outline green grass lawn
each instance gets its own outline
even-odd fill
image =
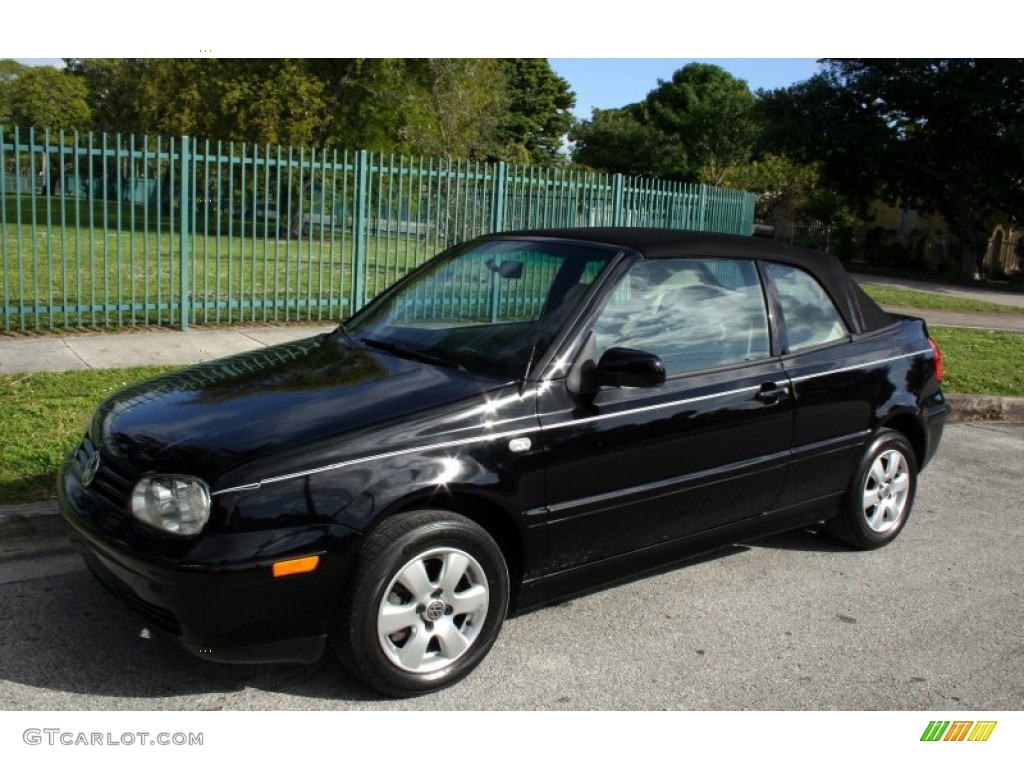
[[[1011,313],[1024,314],[1024,307],[1009,306],[968,298],[950,296],[939,293],[867,285],[862,286],[866,293],[879,303],[887,306],[969,312],[1000,313]]]
[[[56,472],[66,455],[82,437],[89,415],[105,397],[120,388],[173,369],[169,367],[22,374],[0,376],[0,413],[4,414],[0,427],[0,504],[37,500],[54,495]],[[944,390],[948,393],[963,393],[1024,396],[1024,334],[966,329],[939,328],[930,329],[944,356],[945,364]]]
[[[20,374],[0,376],[0,413],[4,413],[0,426],[0,504],[37,500],[55,495],[56,472],[64,458],[84,434],[88,417],[104,398],[118,389],[172,369],[174,367],[145,367],[129,369]]]
[[[182,239],[168,231],[166,217],[140,220],[138,214],[118,220],[108,209],[103,215],[91,213],[86,200],[75,207],[65,200],[50,211],[38,211],[35,225],[23,215],[0,225],[0,305],[22,308],[44,307],[45,313],[28,312],[0,318],[0,331],[50,331],[65,327],[112,327],[141,324],[178,325],[181,317],[169,306],[180,298]],[[302,237],[286,238],[264,230],[262,224],[220,223],[219,228],[200,223],[190,243],[189,279],[194,323],[227,322],[241,318],[255,322],[338,319],[351,313],[348,303],[352,293],[354,239],[349,229],[316,228]],[[374,295],[443,248],[431,238],[385,231],[365,238],[367,268],[364,278],[368,297]],[[150,308],[130,310],[148,304]]]
[[[929,332],[942,351],[944,362],[944,375],[943,388],[948,393],[982,394],[1012,396],[1024,396],[1024,334],[1019,333],[937,327],[929,326]]]

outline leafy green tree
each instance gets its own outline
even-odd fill
[[[308,70],[305,59],[237,59],[222,60],[217,68],[205,74],[207,97],[202,103],[214,99],[217,107],[210,109],[202,130],[209,138],[230,138],[274,144],[307,146],[324,145],[331,124],[324,95],[324,83]]]
[[[364,59],[351,58],[347,59],[307,59],[307,68],[322,85],[322,97],[324,101],[323,119],[317,143],[324,147],[343,149],[366,149],[374,151],[407,152],[412,150],[401,138],[405,118],[403,105],[408,88],[404,59]]]
[[[574,143],[573,162],[601,171],[637,176],[655,176],[678,178],[686,175],[689,169],[687,151],[677,137],[668,136],[646,120],[643,105],[635,104],[617,109],[595,109],[590,120],[575,123],[569,133],[570,140]]]
[[[8,82],[29,68],[14,59],[0,59],[0,86]]]
[[[746,83],[714,65],[691,63],[675,72],[669,81],[661,81],[640,103],[617,110],[596,110],[593,118],[575,127],[572,135],[578,146],[573,158],[578,162],[608,171],[659,176],[718,185],[722,183],[729,168],[748,160],[757,138],[757,125],[754,114],[755,100]]]
[[[502,73],[496,59],[442,59],[408,59],[405,66],[409,88],[403,99],[405,122],[401,129],[402,136],[416,152],[451,159],[461,158],[482,159],[498,154],[497,127],[507,109],[507,94]]]
[[[692,62],[674,73],[670,81],[659,81],[658,87],[647,95],[645,102],[650,123],[667,135],[677,137],[686,151],[690,175],[707,184],[720,185],[730,167],[748,159],[757,136],[757,128],[754,116],[755,100],[745,81],[738,79],[718,66]]]
[[[90,114],[85,87],[79,80],[53,67],[26,67],[10,60],[0,61],[0,123],[26,128],[75,129],[87,128],[90,121]]]
[[[152,127],[145,124],[143,119],[144,105],[151,101],[159,86],[150,76],[144,59],[71,59],[65,58],[66,71],[80,79],[86,87],[88,102],[92,112],[92,127],[95,131],[153,133]]]
[[[562,141],[573,122],[571,110],[575,105],[575,96],[566,81],[555,73],[546,59],[540,58],[499,59],[499,66],[504,76],[508,107],[497,127],[497,138],[502,147],[503,159],[546,165],[557,163],[562,156]]]
[[[544,59],[67,59],[68,69],[86,83],[98,130],[127,133],[180,134],[229,140],[436,154],[448,157],[489,157],[549,163],[556,161],[562,137],[568,126],[573,95]]]
[[[816,165],[799,163],[784,155],[768,153],[759,158],[745,163],[729,166],[722,180],[724,186],[750,191],[757,196],[756,218],[764,223],[773,221],[776,210],[784,204],[792,211],[799,213],[799,209],[816,188],[819,180],[819,171]]]
[[[1001,216],[1019,214],[1024,204],[1024,59],[844,59],[824,61],[825,71],[793,87],[762,95],[767,140],[798,158],[819,160],[825,184],[862,203],[879,198],[941,214],[980,270],[991,231]]]
[[[85,81],[93,108],[96,130],[130,133],[188,135],[198,138],[289,144],[311,144],[322,138],[324,106],[322,83],[308,72],[303,60],[289,59],[67,59],[68,70]]]

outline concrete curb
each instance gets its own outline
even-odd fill
[[[977,395],[947,394],[946,399],[952,410],[949,419],[950,423],[981,421],[1024,422],[1024,398]]]
[[[39,542],[45,540],[60,541],[68,538],[69,529],[60,515],[56,499],[13,505],[0,505],[0,560],[8,556],[21,554],[30,549]]]

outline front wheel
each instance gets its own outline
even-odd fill
[[[827,524],[829,529],[836,537],[852,546],[864,549],[878,548],[892,541],[899,533],[907,521],[914,499],[918,471],[916,456],[912,447],[903,434],[890,429],[883,429],[877,434],[863,457],[843,503],[843,510]]]
[[[390,696],[409,696],[437,690],[452,684],[469,674],[485,657],[498,635],[508,607],[509,582],[506,564],[498,546],[482,528],[468,519],[444,511],[427,511],[401,515],[383,522],[364,542],[353,577],[343,593],[332,641],[341,661],[359,680]]]

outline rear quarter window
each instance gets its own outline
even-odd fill
[[[772,283],[781,306],[782,318],[785,329],[785,348],[789,353],[840,340],[848,336],[848,331],[839,313],[831,299],[819,282],[810,273],[795,267],[770,262],[766,267],[767,276]]]

